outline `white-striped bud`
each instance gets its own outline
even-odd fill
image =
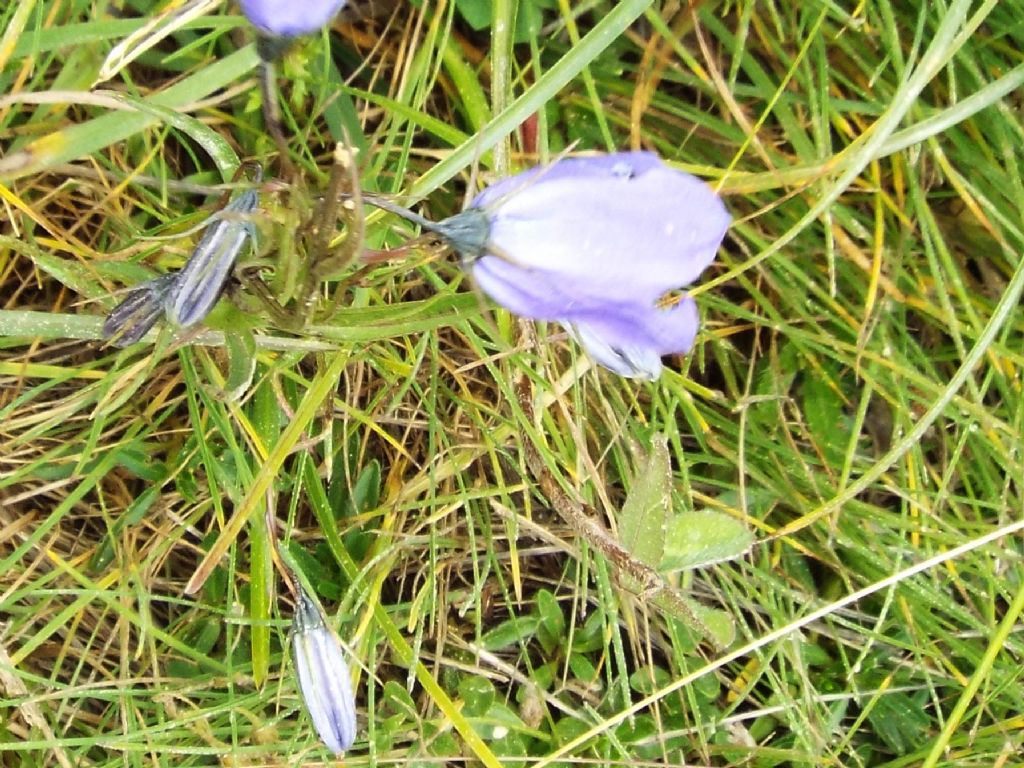
[[[355,739],[356,725],[355,703],[349,671],[339,639],[327,625],[320,608],[299,583],[299,594],[292,631],[293,656],[301,693],[315,728],[321,739],[332,752],[339,754],[350,748]]]

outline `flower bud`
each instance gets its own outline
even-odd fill
[[[300,584],[292,632],[293,657],[301,694],[313,724],[321,739],[333,753],[339,754],[350,748],[355,739],[356,725],[355,703],[349,671],[340,642],[334,632],[329,628],[319,607]]]

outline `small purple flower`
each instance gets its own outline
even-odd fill
[[[507,309],[526,318],[563,322],[597,362],[624,376],[654,380],[661,372],[661,356],[690,351],[699,323],[694,300],[684,297],[671,306],[661,306],[666,294],[693,282],[713,260],[731,220],[719,197],[701,180],[668,167],[649,151],[560,160],[551,166],[529,170],[492,185],[477,196],[468,210],[429,227],[451,241],[481,289]]]
[[[269,35],[283,37],[294,37],[315,32],[330,22],[345,4],[346,0],[240,0],[242,12],[253,25]]]

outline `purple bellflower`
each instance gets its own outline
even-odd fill
[[[684,296],[673,303],[665,301],[667,294],[693,282],[713,260],[732,219],[716,194],[701,180],[667,166],[650,152],[628,152],[563,160],[501,180],[481,192],[466,211],[434,224],[414,215],[414,221],[449,240],[481,289],[499,304],[522,317],[563,323],[598,363],[625,377],[654,380],[661,374],[661,356],[690,351],[700,322],[694,300]]]
[[[340,754],[352,746],[356,733],[356,711],[349,670],[339,640],[327,624],[321,609],[297,580],[298,596],[292,630],[293,659],[298,678],[299,689],[313,724],[320,738],[333,753]]]
[[[241,11],[253,25],[268,35],[275,37],[295,37],[315,32],[330,22],[345,4],[346,0],[240,0]]]

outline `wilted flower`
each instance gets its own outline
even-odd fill
[[[293,37],[314,32],[329,23],[345,4],[346,0],[240,0],[242,12],[253,25],[269,35],[284,37]]]
[[[138,341],[149,331],[164,312],[165,302],[176,281],[177,275],[173,273],[159,276],[135,286],[128,290],[126,298],[107,316],[102,329],[103,339],[113,339],[114,346],[125,347]]]
[[[167,319],[177,326],[188,327],[201,321],[212,309],[218,299],[238,257],[247,240],[255,238],[255,228],[249,217],[259,204],[256,190],[246,190],[213,216],[203,235],[186,264],[178,274],[176,284],[166,303]]]
[[[668,167],[650,152],[630,152],[564,160],[499,181],[478,195],[467,210],[438,223],[419,223],[447,238],[460,253],[465,267],[485,293],[514,313],[537,320],[562,322],[599,363],[624,376],[653,379],[661,373],[661,356],[690,350],[698,327],[698,316],[693,299],[666,300],[666,294],[693,282],[712,261],[731,220],[718,196],[699,179]]]
[[[103,338],[112,339],[116,346],[125,347],[141,339],[163,314],[175,326],[185,328],[202,321],[215,305],[246,241],[255,237],[255,229],[249,217],[259,204],[256,190],[247,190],[231,201],[220,211],[211,216],[205,227],[204,233],[182,270],[157,277],[132,288],[125,299],[108,316],[103,327]]]
[[[348,667],[338,638],[328,626],[319,607],[297,580],[298,598],[292,632],[294,662],[298,677],[300,691],[315,728],[321,739],[332,752],[339,754],[351,747],[355,738],[356,724],[355,703]]]

